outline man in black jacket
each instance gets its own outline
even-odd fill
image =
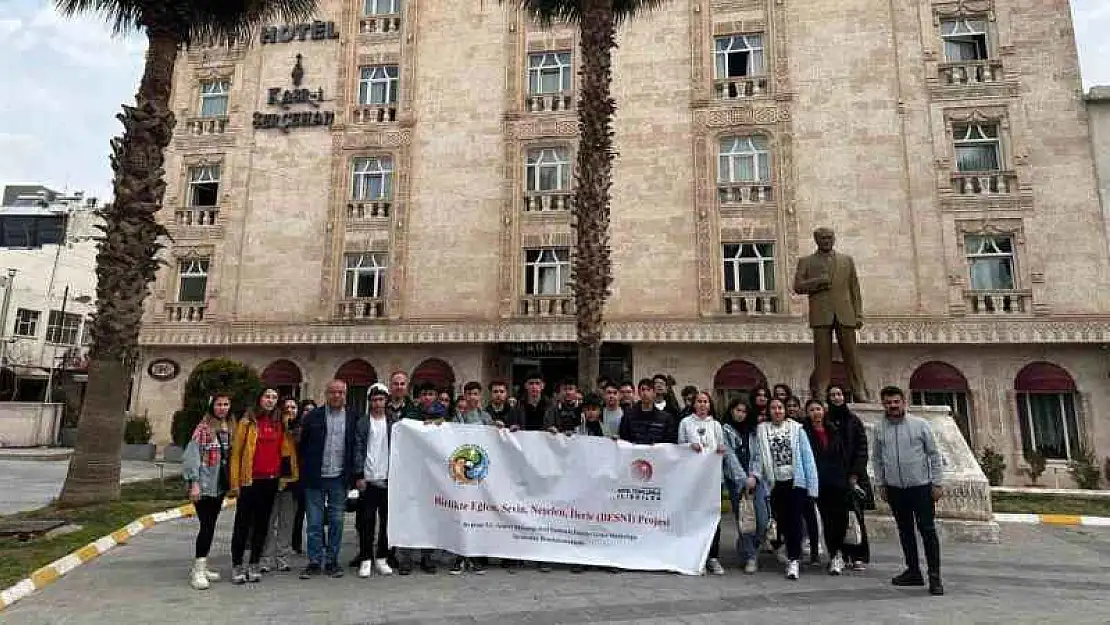
[[[551,402],[543,396],[544,384],[543,378],[539,371],[535,371],[528,374],[525,381],[525,397],[516,405],[514,422],[510,424],[511,430],[542,431],[548,428],[545,424],[547,414],[551,406]]]
[[[652,379],[646,378],[639,382],[638,387],[640,401],[627,410],[621,421],[619,434],[621,439],[636,444],[644,444],[677,443],[678,423],[669,413],[657,408],[655,389]]]

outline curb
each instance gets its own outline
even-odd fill
[[[994,515],[995,521],[1001,523],[1009,523],[1035,525],[1098,527],[1110,527],[1110,517],[1085,516],[1081,515],[1047,514],[1032,514],[998,513]]]
[[[6,589],[0,591],[0,612],[20,600],[46,587],[80,566],[95,559],[120,545],[128,543],[130,539],[158,524],[173,520],[195,516],[195,507],[191,503],[171,509],[146,515],[111,533],[33,572],[26,578]],[[227,508],[234,505],[234,500],[226,498],[222,507]]]

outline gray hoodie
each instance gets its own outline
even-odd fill
[[[872,458],[875,475],[878,485],[899,488],[907,488],[926,485],[942,485],[942,458],[931,427],[925,419],[906,414],[902,420],[882,419],[875,429]]]

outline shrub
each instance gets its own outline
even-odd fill
[[[988,446],[982,450],[979,460],[980,465],[991,486],[1000,486],[1003,482],[1006,468],[1006,464],[1003,456],[995,451],[992,447]]]
[[[1068,462],[1068,471],[1078,487],[1085,490],[1099,490],[1101,481],[1101,471],[1097,464],[1097,457],[1093,450],[1085,443],[1081,443],[1074,455],[1072,460]]]
[[[142,445],[150,443],[153,433],[149,420],[144,417],[136,417],[129,419],[126,423],[124,433],[124,440],[125,444],[134,445]]]
[[[182,408],[174,413],[171,432],[173,443],[180,447],[186,446],[196,426],[203,417],[208,408],[208,404],[213,394],[220,392],[229,394],[232,398],[232,415],[240,415],[252,404],[263,389],[263,384],[257,372],[252,368],[237,361],[226,359],[210,359],[199,364],[190,375],[185,386]]]
[[[1025,460],[1028,465],[1026,472],[1030,479],[1033,485],[1037,484],[1039,479],[1044,473],[1046,469],[1046,460],[1043,454],[1037,451],[1033,451],[1025,455]]]

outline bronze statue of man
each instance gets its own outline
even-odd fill
[[[833,358],[832,345],[834,332],[849,377],[848,382],[854,401],[867,403],[869,395],[858,356],[856,338],[857,329],[862,325],[862,304],[860,287],[853,259],[849,256],[834,251],[835,235],[832,229],[823,227],[813,231],[817,252],[800,259],[797,265],[793,288],[796,293],[808,295],[809,305],[809,324],[813,332],[815,364],[815,373],[810,390],[814,397],[824,399],[824,394],[831,382]]]

